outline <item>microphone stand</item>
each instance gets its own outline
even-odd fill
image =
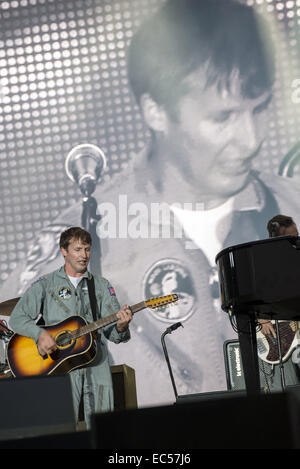
[[[90,267],[93,274],[101,274],[101,254],[100,241],[97,235],[97,223],[102,217],[96,214],[97,208],[97,203],[95,199],[92,195],[95,189],[97,181],[100,177],[102,169],[106,167],[106,159],[102,150],[94,144],[83,143],[76,146],[68,153],[65,163],[65,169],[67,175],[71,181],[77,183],[83,196],[82,203],[82,207],[81,226],[92,235],[92,241]]]
[[[170,333],[171,333],[179,327],[183,327],[180,321],[167,328],[165,332],[163,333],[161,337],[161,341],[164,353],[168,368],[173,388],[176,400],[177,400],[178,396],[178,395],[173,374],[168,354],[167,349],[165,343],[165,336]]]
[[[281,345],[280,334],[279,329],[278,320],[275,320],[276,329],[277,343],[278,350],[279,354],[279,361],[280,373],[281,381],[282,391],[285,391],[286,387],[284,370],[283,365],[282,358]]]
[[[284,370],[282,358],[281,345],[280,335],[278,319],[275,320],[276,334],[277,343],[279,358],[279,364],[281,383],[282,391],[285,391],[286,389],[285,375]],[[277,236],[279,232],[279,228],[278,230],[279,225],[274,223],[272,227],[271,237],[273,238]]]
[[[97,204],[96,199],[89,194],[87,195],[83,194],[82,205],[82,210],[81,223],[83,228],[91,234],[92,240],[90,267],[92,273],[101,275],[101,251],[100,240],[97,234],[96,230],[98,221],[101,219],[101,216],[96,214],[97,208]]]

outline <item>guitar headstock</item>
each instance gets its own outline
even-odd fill
[[[173,294],[169,295],[158,297],[153,298],[145,301],[147,307],[154,309],[165,306],[169,304],[172,304],[178,301],[179,299],[178,295],[176,294]]]

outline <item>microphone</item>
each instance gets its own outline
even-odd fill
[[[98,147],[95,145],[86,143],[75,146],[67,155],[65,163],[65,170],[67,175],[72,181],[77,183],[82,193],[85,197],[89,197],[94,191],[97,183],[100,178],[102,172],[106,167],[106,158],[104,152]]]
[[[167,334],[171,333],[179,327],[181,327],[179,326],[183,327],[181,322],[177,322],[179,323],[176,323],[172,325],[166,329],[165,334]]]

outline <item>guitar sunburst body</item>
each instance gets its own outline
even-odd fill
[[[52,336],[56,342],[57,348],[52,354],[42,357],[39,353],[36,344],[34,340],[25,336],[15,335],[11,338],[7,351],[7,357],[10,368],[14,376],[22,377],[36,375],[45,375],[61,373],[66,373],[76,368],[86,365],[94,359],[97,349],[96,343],[91,332],[75,339],[69,334],[88,324],[82,316],[73,316],[57,324],[50,326],[43,326]]]

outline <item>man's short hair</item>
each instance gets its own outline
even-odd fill
[[[66,251],[72,239],[80,240],[82,243],[91,245],[92,243],[92,239],[90,233],[84,229],[80,227],[72,227],[68,229],[61,233],[60,240],[60,248],[64,248]]]
[[[263,19],[257,15],[254,9],[235,0],[167,0],[163,7],[147,20],[134,35],[128,50],[128,77],[138,104],[143,94],[148,93],[156,103],[163,106],[168,112],[178,103],[178,99],[188,92],[189,88],[183,80],[201,67],[206,71],[207,86],[215,84],[221,89],[229,89],[233,71],[237,71],[241,82],[241,92],[243,97],[256,98],[271,89],[274,79],[274,68],[272,48],[270,42],[270,37]]]
[[[278,223],[279,227],[288,227],[294,225],[295,223],[292,217],[280,214],[278,214],[268,221],[267,225],[267,229],[270,237],[271,237],[274,231],[274,223]]]

